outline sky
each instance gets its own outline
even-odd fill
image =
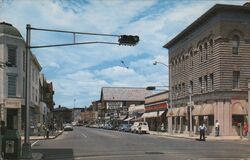
[[[59,104],[70,108],[89,106],[92,101],[100,100],[101,87],[137,87],[158,86],[164,86],[168,85],[168,67],[160,64],[152,65],[156,61],[168,64],[168,50],[162,47],[168,42],[216,3],[242,5],[248,0],[34,0],[0,0],[0,22],[4,21],[11,24],[18,29],[24,38],[26,37],[26,24],[30,24],[34,28],[54,29],[78,32],[84,32],[99,33],[119,35],[138,35],[140,39],[139,43],[135,46],[125,46],[102,44],[93,44],[36,49],[32,49],[42,67],[42,73],[44,73],[47,80],[53,82],[55,92],[54,99],[56,108]],[[31,45],[39,45],[69,43],[73,43],[73,35],[69,34],[48,32],[31,31]],[[99,41],[118,42],[118,37],[109,37],[82,35],[76,35],[75,42]]]

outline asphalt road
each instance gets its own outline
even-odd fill
[[[49,160],[122,160],[192,160],[194,159],[201,160],[250,160],[250,141],[209,141],[203,142],[192,140],[163,137],[159,137],[154,135],[140,135],[115,131],[81,127],[75,127],[73,131],[64,132],[61,136],[53,140],[45,140],[39,141],[32,146],[33,152],[39,152],[44,154],[44,159]]]

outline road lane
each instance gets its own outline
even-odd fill
[[[150,135],[140,135],[129,133],[114,131],[91,128],[79,127],[75,127],[73,131],[65,132],[55,140],[40,141],[34,145],[33,149],[44,153],[46,159],[88,159],[105,160],[120,159],[118,160],[129,159],[141,160],[148,159],[154,159],[158,160],[165,159],[174,159],[176,160],[181,159],[222,158],[233,158],[237,159],[244,158],[250,158],[250,144],[245,142],[244,143],[240,142],[202,142],[186,139],[180,139],[161,137]]]

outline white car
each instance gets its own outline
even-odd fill
[[[64,130],[65,131],[73,131],[73,125],[68,123],[66,125],[65,123]]]
[[[134,123],[131,127],[131,132],[136,133],[140,133],[138,134],[144,133],[148,133],[149,129],[147,122],[134,122]]]

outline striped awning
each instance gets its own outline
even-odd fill
[[[202,111],[202,115],[213,115],[214,113],[214,108],[212,104],[204,104],[203,107]]]
[[[169,109],[168,113],[167,113],[167,117],[169,117],[172,116],[175,117],[179,115],[179,112],[180,112],[180,108],[172,108],[172,109]],[[172,111],[171,111],[172,110]]]
[[[198,116],[202,115],[202,109],[203,109],[201,105],[194,105],[194,109],[192,111],[192,115],[194,116]]]
[[[165,112],[163,111],[153,111],[154,112],[149,112],[145,113],[140,117],[144,118],[152,118],[160,116]],[[157,112],[158,112],[160,113],[158,114]]]

